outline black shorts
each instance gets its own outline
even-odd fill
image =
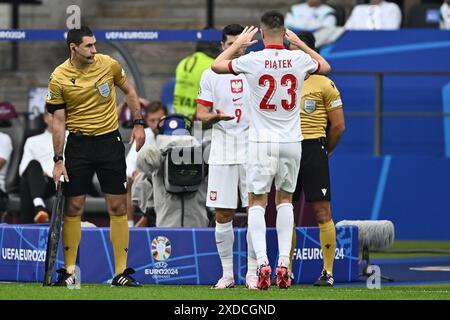
[[[328,158],[326,150],[326,142],[324,138],[319,139],[310,139],[302,141],[302,154],[299,174],[298,177],[296,189],[294,193],[293,199],[297,201],[300,199],[300,195],[302,188],[305,194],[305,199],[307,202],[326,201],[330,201],[331,199],[330,180]]]
[[[77,196],[87,194],[91,189],[93,174],[96,173],[103,193],[119,195],[118,194],[126,194],[126,173],[125,148],[120,134],[117,130],[103,135],[95,136],[87,136],[71,133],[68,136],[65,151],[65,164],[69,178],[69,182],[64,184],[64,196]]]

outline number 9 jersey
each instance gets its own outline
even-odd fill
[[[227,115],[235,117],[228,121],[219,121],[213,125],[211,148],[210,155],[208,163],[214,165],[221,165],[242,164],[246,163],[250,107],[249,104],[249,87],[244,75],[221,74],[221,75],[215,73],[210,69],[206,69],[201,77],[197,103],[210,108],[214,111],[218,108]]]
[[[250,53],[230,61],[229,66],[230,72],[234,74],[244,74],[250,87],[250,122],[249,141],[256,142],[278,142],[283,143],[298,142],[303,139],[301,132],[299,105],[301,98],[302,86],[306,75],[314,73],[320,69],[320,64],[300,49],[292,51],[284,49],[283,45],[267,45],[264,50]]]

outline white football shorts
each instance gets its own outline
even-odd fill
[[[247,187],[248,191],[258,195],[270,192],[273,179],[275,178],[275,184],[276,190],[282,190],[291,193],[295,192],[300,165],[302,148],[301,147],[301,142],[286,143],[266,142],[249,142],[249,150],[247,162],[248,166],[247,171]]]
[[[206,206],[215,208],[236,209],[238,204],[238,193],[239,193],[243,208],[248,207],[248,193],[246,185],[246,164],[234,164],[232,165],[209,165],[208,184],[207,201]]]

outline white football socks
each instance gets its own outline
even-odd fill
[[[283,203],[276,206],[277,212],[276,227],[278,240],[279,256],[278,265],[281,266],[289,267],[290,260],[289,258],[291,249],[293,228],[294,224],[293,205],[289,203]]]
[[[247,244],[247,272],[246,277],[253,275],[256,276],[257,272],[257,262],[256,255],[254,250],[252,241],[250,233],[250,230],[247,230],[247,236],[246,234]]]
[[[257,265],[268,264],[267,252],[266,245],[266,233],[265,212],[265,208],[258,206],[251,206],[248,211],[248,227],[257,259]]]
[[[233,266],[233,251],[234,235],[232,221],[222,224],[216,222],[215,233],[216,244],[220,258],[223,270],[223,277],[232,278],[234,279]]]

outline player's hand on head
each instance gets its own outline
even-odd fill
[[[236,43],[241,47],[247,47],[252,45],[258,42],[258,40],[251,40],[258,31],[258,28],[254,26],[246,26],[243,31],[238,37],[235,42]]]
[[[298,37],[296,33],[286,28],[285,31],[285,38],[291,43],[296,46],[300,48],[301,44],[303,44],[303,41]]]

